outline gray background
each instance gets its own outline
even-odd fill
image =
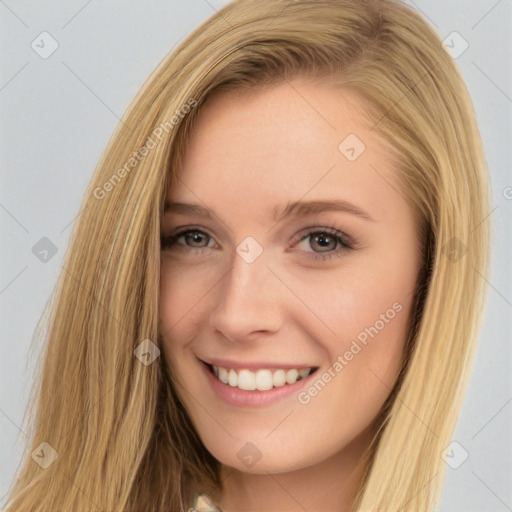
[[[2,261],[0,279],[1,343],[0,450],[3,467],[0,476],[0,507],[4,502],[26,438],[20,429],[37,354],[27,360],[32,334],[57,279],[73,222],[79,212],[79,203],[102,151],[126,107],[152,69],[188,33],[227,2],[199,0],[175,1],[156,0],[127,2],[88,0],[52,1],[0,0],[1,73],[0,80],[1,131],[0,136],[2,169],[0,207]],[[412,3],[434,26],[443,39],[456,30],[470,45],[456,60],[473,98],[489,166],[493,190],[494,254],[486,314],[472,377],[454,438],[470,456],[458,469],[448,468],[440,512],[511,511],[512,403],[510,334],[512,306],[511,273],[506,270],[512,256],[510,236],[512,220],[511,127],[512,96],[511,62],[512,0],[447,1],[418,0]],[[52,55],[44,60],[30,46],[43,30],[48,32],[60,45]],[[50,238],[58,252],[44,263],[31,250],[42,237]],[[456,445],[455,457],[461,459],[462,450]]]

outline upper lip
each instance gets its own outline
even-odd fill
[[[262,369],[293,369],[316,368],[316,366],[300,363],[285,363],[265,361],[236,361],[227,359],[213,358],[199,358],[202,362],[211,366],[220,367],[237,370],[238,369],[255,369],[253,370]]]

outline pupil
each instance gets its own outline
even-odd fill
[[[328,235],[322,234],[324,235],[317,236],[315,237],[319,243],[320,246],[325,248],[329,243],[330,235]]]
[[[193,233],[188,235],[190,238],[191,236],[193,244],[195,242],[200,243],[202,235],[199,233]]]

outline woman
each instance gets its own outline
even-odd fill
[[[235,1],[199,27],[152,74],[131,105],[110,142],[85,194],[82,214],[74,230],[49,318],[47,351],[34,410],[34,438],[6,510],[186,511],[196,494],[204,491],[224,510],[433,511],[444,474],[443,452],[450,443],[478,334],[484,296],[482,275],[487,274],[489,193],[483,151],[470,99],[459,73],[437,35],[413,10],[393,0]]]

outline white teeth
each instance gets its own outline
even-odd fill
[[[254,390],[265,391],[270,390],[274,387],[281,387],[287,384],[293,384],[299,380],[306,377],[312,372],[312,368],[291,369],[287,370],[281,369],[276,370],[260,369],[255,372],[247,369],[238,370],[238,372],[233,369],[229,369],[222,367],[218,367],[212,366],[213,374],[222,382],[232,387],[237,387],[243,390],[250,391]]]
[[[272,372],[269,370],[261,369],[256,372],[256,379],[255,377],[256,384],[255,388],[261,391],[269,390],[273,388],[273,381]]]
[[[298,377],[298,370],[296,369],[291,369],[287,371],[286,376],[286,380],[287,384],[292,384],[296,382]]]
[[[237,387],[243,390],[256,390],[256,379],[255,374],[248,370],[241,370],[238,374],[238,380]]]
[[[217,368],[218,373],[218,377],[224,384],[228,384],[228,372],[226,368],[220,367],[215,367],[213,368]]]
[[[236,387],[238,379],[237,374],[234,370],[230,370],[228,374],[228,384],[233,387]]]
[[[273,385],[276,387],[280,387],[285,385],[286,383],[286,374],[285,370],[280,369],[280,370],[275,371],[273,375]]]

